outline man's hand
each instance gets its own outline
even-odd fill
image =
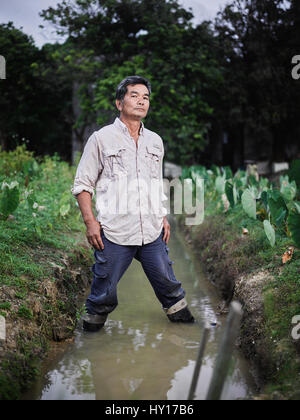
[[[167,245],[170,238],[170,225],[166,217],[166,215],[163,220],[163,224],[164,232],[163,239],[166,243]]]
[[[86,228],[87,226],[86,235],[88,241],[95,249],[102,250],[104,249],[104,247],[100,233],[101,229],[101,226],[99,222],[95,220],[95,221],[86,222]]]
[[[88,241],[94,248],[99,250],[104,249],[104,246],[100,235],[101,227],[100,223],[96,219],[93,213],[92,208],[92,197],[91,193],[86,191],[82,191],[81,193],[77,195],[77,199],[79,207],[81,211],[84,222],[87,228],[86,235]]]

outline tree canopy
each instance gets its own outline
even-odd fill
[[[249,140],[253,145],[253,154],[252,158],[277,160],[292,159],[295,152],[294,142],[299,135],[299,127],[297,115],[299,114],[300,85],[295,83],[291,76],[291,60],[298,50],[297,34],[300,28],[299,23],[300,13],[299,2],[279,0],[234,0],[231,4],[227,5],[217,18],[214,24],[215,32],[219,43],[222,47],[222,65],[224,69],[225,87],[222,104],[228,104],[223,109],[223,123],[229,130],[241,125],[248,134]]]
[[[81,84],[80,90],[82,111],[80,125],[93,115],[100,125],[108,124],[116,113],[113,99],[116,87],[123,78],[133,73],[149,78],[153,87],[153,94],[151,100],[151,111],[146,121],[149,128],[160,133],[165,140],[169,158],[183,163],[194,162],[196,157],[204,148],[210,123],[209,118],[213,111],[206,96],[211,90],[216,89],[222,84],[222,77],[213,48],[213,35],[208,24],[203,24],[194,29],[191,23],[192,14],[181,7],[177,1],[155,0],[98,0],[88,1],[74,0],[70,2],[63,1],[56,9],[51,8],[42,12],[42,16],[53,23],[61,34],[68,35],[69,48],[68,63],[70,70],[77,68],[80,61],[77,51],[90,51],[90,61],[81,67],[81,72],[76,74]],[[95,87],[91,90],[87,88],[91,83]]]
[[[19,29],[15,28],[12,22],[0,25],[0,50],[7,62],[6,79],[0,82],[0,145],[4,148],[14,148],[17,144],[26,143],[29,148],[40,154],[52,153],[54,149],[65,158],[69,157],[68,149],[71,145],[71,126],[67,119],[67,115],[70,114],[71,92],[71,86],[67,79],[63,79],[58,76],[56,63],[52,58],[53,51],[57,50],[60,46],[47,44],[40,51],[34,44],[33,39],[25,34]]]
[[[86,138],[86,128],[96,124],[100,127],[113,121],[117,114],[114,104],[115,89],[119,82],[128,75],[138,74],[149,79],[153,87],[150,112],[145,122],[147,127],[159,133],[164,139],[168,159],[180,164],[211,163],[223,164],[224,160],[224,132],[227,132],[231,148],[227,153],[230,165],[238,167],[247,159],[290,160],[300,152],[298,138],[300,131],[298,120],[300,99],[300,84],[291,77],[292,57],[300,53],[298,49],[300,6],[296,0],[232,0],[218,15],[214,21],[193,25],[191,11],[183,8],[177,0],[63,0],[54,7],[41,11],[41,16],[55,26],[58,33],[67,37],[63,44],[45,45],[40,51],[34,44],[32,39],[11,24],[0,26],[0,54],[7,58],[7,80],[0,82],[1,93],[0,136],[2,146],[14,145],[24,138],[29,140],[30,147],[41,153],[55,150],[66,158],[71,156],[71,133],[82,146]]]

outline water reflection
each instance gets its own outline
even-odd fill
[[[188,253],[173,230],[172,240],[169,244],[171,257],[175,261],[174,270],[187,292],[187,299],[197,321],[194,325],[174,324],[170,323],[161,308],[138,262],[134,261],[119,285],[118,291],[119,305],[109,318],[104,328],[96,334],[87,333],[78,328],[74,342],[65,353],[48,368],[46,376],[36,383],[35,388],[24,398],[45,399],[92,399],[103,400],[124,399],[145,400],[156,399],[167,400],[186,399],[188,394],[204,322],[214,322],[216,318],[216,304],[210,296],[210,284],[198,274],[193,256]],[[248,398],[252,393],[252,383],[243,361],[239,355],[235,355],[231,370],[223,391],[222,399]],[[207,392],[225,319],[218,319],[219,324],[216,328],[212,328],[196,391],[196,399],[204,399]]]

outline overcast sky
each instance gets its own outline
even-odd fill
[[[59,40],[54,30],[50,25],[45,23],[38,13],[42,10],[51,6],[54,7],[61,0],[0,0],[0,24],[12,21],[17,28],[23,27],[23,31],[34,38],[36,45],[40,47],[47,42],[54,42]],[[229,2],[229,0],[180,0],[181,4],[186,8],[192,7],[196,23],[198,23],[205,19],[210,19],[214,17],[219,9]],[[46,25],[45,29],[38,28],[41,24]]]

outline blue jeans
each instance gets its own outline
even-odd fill
[[[173,263],[168,256],[169,249],[163,240],[164,228],[159,237],[153,242],[145,245],[135,246],[118,245],[108,240],[101,228],[101,235],[104,246],[104,250],[94,250],[95,262],[92,268],[94,276],[90,294],[86,302],[87,312],[92,315],[105,315],[113,311],[118,306],[117,293],[117,284],[135,257],[142,265],[144,271],[151,284],[158,299],[161,303],[164,310],[169,308],[184,298],[185,292],[182,288],[180,282],[176,280],[172,267]]]

